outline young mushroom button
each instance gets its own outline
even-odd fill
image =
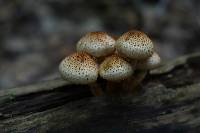
[[[126,57],[133,59],[138,59],[136,60],[144,59],[150,57],[153,53],[154,49],[153,44],[151,40],[147,35],[142,32],[138,31],[130,31],[125,33],[117,39],[116,44],[116,49],[118,53]]]
[[[142,60],[138,61],[136,67],[138,68],[136,69],[149,70],[154,69],[160,65],[161,61],[160,57],[155,51],[152,56],[144,60]]]
[[[91,32],[89,33],[88,33],[79,40],[77,44],[77,51],[82,51],[86,52],[91,55],[95,57],[99,57],[108,55],[114,52],[115,48],[115,40],[110,36],[106,33],[104,32]]]
[[[61,62],[59,66],[59,70],[64,79],[66,79],[72,83],[75,84],[87,84],[92,83],[96,81],[98,76],[98,67],[96,63],[92,58],[91,56],[86,53],[82,52],[77,52],[79,53],[75,53],[67,57]]]

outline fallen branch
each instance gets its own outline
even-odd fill
[[[37,132],[43,133],[50,132],[68,132],[72,133],[93,132],[97,133],[106,132],[142,132],[160,132],[164,133],[175,132],[186,132],[195,133],[200,130],[200,70],[200,54],[196,54],[188,55],[175,60],[156,70],[157,72],[149,75],[144,81],[139,94],[132,97],[92,97],[88,87],[84,86],[70,86],[71,83],[58,79],[43,82],[27,86],[4,90],[0,90],[0,133]]]
[[[31,94],[36,93],[47,91],[51,91],[59,87],[65,86],[66,85],[70,85],[70,82],[67,81],[60,78],[59,79],[49,80],[50,81],[45,81],[38,83],[30,85],[19,87],[8,89],[4,89],[0,90],[0,103],[7,100],[11,100],[15,98],[20,96],[27,95]]]

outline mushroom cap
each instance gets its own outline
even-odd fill
[[[77,49],[77,51],[82,51],[86,52],[91,55],[97,57],[105,56],[111,54],[115,49],[115,40],[110,36],[106,33],[104,32],[90,32],[88,33],[79,40],[76,47]]]
[[[133,70],[131,66],[131,64],[130,64],[126,61],[117,55],[113,55],[108,57],[100,64],[99,71],[99,75],[104,79],[112,81],[117,81],[125,79],[131,76],[133,72]]]
[[[138,70],[139,69],[154,69],[160,65],[161,61],[160,57],[155,51],[152,56],[144,60],[142,60],[138,61],[136,66]]]
[[[75,84],[86,84],[91,83],[96,81],[98,76],[98,66],[96,62],[95,62],[91,56],[84,52],[77,52],[67,57],[61,62],[59,66],[59,70],[63,78],[66,79],[71,82]]]
[[[154,48],[153,44],[151,40],[145,33],[138,31],[130,31],[125,33],[117,39],[116,44],[116,49],[118,52],[120,54],[127,57],[134,59],[144,59],[149,57],[153,54]]]

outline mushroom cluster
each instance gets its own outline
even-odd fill
[[[98,76],[108,81],[108,85],[106,91],[110,94],[114,93],[117,88],[115,90],[114,84],[122,84],[121,92],[126,89],[128,93],[132,93],[144,78],[148,70],[158,67],[161,61],[159,55],[155,52],[153,44],[151,40],[145,33],[138,31],[129,31],[123,34],[117,39],[115,39],[106,33],[104,32],[92,32],[88,33],[80,39],[76,45],[77,52],[67,57],[60,63],[59,68],[61,74],[63,78],[69,81],[74,84],[89,84],[92,92],[96,96],[102,96],[105,92],[100,88],[96,82]]]

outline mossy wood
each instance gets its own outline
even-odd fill
[[[150,73],[142,84],[139,92],[134,96],[130,97],[93,97],[90,92],[88,86],[70,85],[70,83],[61,79],[47,81],[27,86],[14,88],[0,91],[0,133],[48,133],[62,132],[73,133],[81,133],[85,132],[90,133],[103,133],[107,132],[118,133],[131,133],[135,132],[139,133],[160,132],[165,133],[170,132],[182,132],[195,133],[200,132],[200,53],[184,56],[174,60],[151,72]],[[99,84],[104,86],[104,80]]]

